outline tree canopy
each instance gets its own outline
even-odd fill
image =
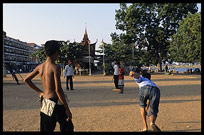
[[[179,22],[179,27],[177,31],[172,37],[172,42],[171,40],[169,49],[171,58],[173,61],[182,62],[188,62],[192,63],[197,62],[201,62],[201,14],[199,13],[191,14],[189,13],[185,19]]]
[[[122,51],[123,46],[126,46],[126,48],[132,48],[133,44],[135,44],[136,48],[135,50],[137,58],[139,58],[139,62],[142,62],[152,64],[158,64],[159,71],[161,71],[161,63],[167,61],[168,57],[168,50],[170,42],[170,37],[175,34],[177,30],[179,25],[179,21],[185,18],[188,13],[194,14],[193,13],[197,12],[197,8],[196,3],[133,3],[128,6],[124,3],[120,4],[120,9],[116,10],[116,16],[115,14],[116,24],[116,29],[122,30],[124,33],[117,35],[116,33],[112,33],[111,35],[113,43],[117,45],[117,47],[121,46],[121,49],[117,49]]]
[[[69,41],[60,41],[62,42],[62,46],[60,48],[60,55],[58,61],[57,59],[57,63],[65,63],[69,60],[74,61],[81,58],[82,57],[81,53],[83,49],[84,46],[81,45],[81,43],[74,42],[72,43]],[[40,50],[39,50],[35,52],[30,55],[31,58],[36,58],[41,62],[45,61],[46,57],[44,53],[44,45],[41,46]]]

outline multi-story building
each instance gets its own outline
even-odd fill
[[[19,70],[21,69],[24,72],[28,72],[35,67],[39,63],[33,60],[28,56],[35,51],[36,47],[31,46],[27,43],[7,36],[5,31],[4,33],[3,31],[3,64],[7,70],[9,70],[8,67],[12,67],[13,69],[18,71]]]

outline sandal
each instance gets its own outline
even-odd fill
[[[161,132],[161,130],[159,128],[159,126],[158,128],[156,124],[151,124],[151,126],[154,132]]]

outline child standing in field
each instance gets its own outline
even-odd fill
[[[119,74],[118,86],[120,90],[120,94],[123,94],[124,86],[124,69],[120,66],[120,62],[117,63],[117,64],[119,68],[118,70]]]
[[[118,79],[119,75],[119,71],[118,73],[119,69],[118,71],[119,68],[117,64],[119,61],[116,61],[115,59],[113,69],[114,69],[113,80],[114,78],[115,89],[113,90],[118,90],[119,89],[118,84],[118,83],[119,77]]]
[[[59,122],[61,131],[69,131],[73,132],[74,126],[73,128],[72,118],[72,114],[68,106],[63,90],[61,86],[61,79],[60,81],[61,70],[59,65],[55,64],[55,61],[58,59],[60,51],[60,46],[61,44],[57,41],[53,40],[45,42],[45,47],[46,61],[42,63],[34,69],[31,73],[26,76],[25,80],[24,80],[26,84],[34,90],[40,95],[41,99],[42,106],[40,112],[40,131],[54,131],[56,124],[56,122]],[[32,81],[33,78],[38,74],[40,75],[43,88],[43,91],[38,88]]]

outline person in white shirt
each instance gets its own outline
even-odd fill
[[[74,72],[73,68],[71,64],[73,63],[69,60],[68,63],[69,64],[65,66],[64,75],[64,79],[66,76],[66,89],[69,90],[68,82],[70,79],[70,90],[74,90],[73,87],[73,82]]]
[[[118,85],[119,75],[119,69],[118,64],[117,66],[118,61],[114,61],[115,64],[113,68],[114,70],[113,78],[114,80],[115,88],[118,89],[119,89]]]
[[[155,132],[159,132],[161,131],[157,126],[155,123],[157,116],[159,106],[160,96],[160,90],[155,83],[154,83],[147,78],[140,76],[140,71],[139,69],[135,69],[132,71],[130,71],[129,76],[134,78],[139,87],[139,95],[140,95],[139,99],[140,103],[139,102],[141,115],[142,116],[143,126],[144,127],[142,130],[143,132],[147,132],[148,130],[147,124],[146,121],[146,115],[147,113],[145,109],[147,105],[147,100],[149,100],[149,104],[150,108],[148,114],[150,121],[150,125]]]

